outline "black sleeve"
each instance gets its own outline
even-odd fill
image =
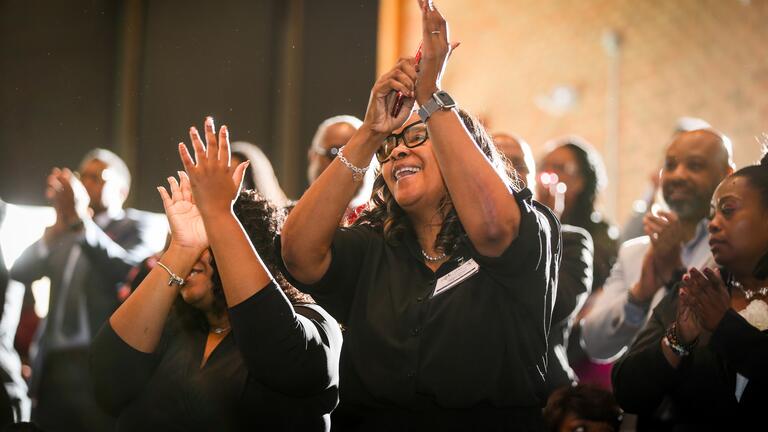
[[[281,259],[280,263],[281,271],[291,284],[301,291],[309,294],[326,310],[334,317],[343,321],[348,317],[360,272],[368,247],[376,236],[370,229],[363,227],[341,227],[336,230],[331,247],[331,261],[328,269],[320,280],[312,284],[304,284],[291,276]],[[277,236],[275,245],[277,257],[281,257],[281,237]]]
[[[686,357],[676,370],[666,360],[661,347],[662,340],[667,328],[676,319],[677,290],[672,290],[654,310],[650,319],[627,352],[614,366],[612,370],[612,381],[614,393],[617,401],[623,409],[631,413],[646,414],[652,413],[659,405],[667,394],[671,392],[682,379],[682,371],[690,358]]]
[[[567,319],[576,312],[591,291],[593,270],[593,244],[590,234],[584,229],[568,225],[562,225],[562,244],[563,248],[562,261],[558,277],[558,288],[552,318],[552,322],[560,322]]]
[[[90,373],[94,388],[94,393],[97,401],[104,410],[114,416],[119,415],[123,408],[127,405],[141,393],[152,375],[157,365],[159,357],[158,350],[154,353],[144,353],[133,348],[121,339],[115,332],[108,320],[101,328],[92,342],[90,349]]]
[[[759,379],[764,381],[768,376],[768,370],[765,365],[768,364],[768,334],[763,333],[748,322],[732,308],[728,310],[713,333],[709,343],[710,348],[725,359],[738,373],[751,380]]]
[[[27,247],[14,263],[9,272],[10,278],[18,281],[27,285],[36,280],[46,275],[49,271],[46,257],[40,257],[38,252],[39,244],[44,239],[41,239]]]
[[[232,333],[249,370],[249,375],[260,383],[279,393],[300,396],[316,394],[338,384],[338,363],[341,346],[341,332],[335,320],[317,306],[297,306],[295,310],[277,284],[273,282],[248,299],[229,309]]]
[[[531,199],[531,194],[528,189],[524,189],[514,194],[520,210],[520,220],[517,236],[500,256],[496,257],[483,256],[476,250],[472,244],[468,241],[472,257],[483,267],[503,277],[514,276],[522,272],[538,266],[545,262],[547,257],[557,256],[559,252],[559,225],[552,223],[544,212],[536,207]]]

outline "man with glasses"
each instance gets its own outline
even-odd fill
[[[95,149],[86,154],[76,174],[66,168],[54,168],[47,179],[46,197],[56,211],[56,222],[46,229],[42,238],[24,251],[11,270],[11,278],[27,284],[46,276],[50,279],[49,313],[35,335],[36,354],[32,360],[33,372],[29,390],[34,400],[32,419],[46,431],[99,431],[113,429],[113,421],[100,410],[92,396],[88,370],[88,351],[91,339],[118,305],[117,288],[133,266],[161,247],[164,236],[150,229],[152,217],[148,213],[122,208],[129,191],[131,178],[127,165],[115,154],[105,149]]]
[[[313,183],[330,164],[337,155],[339,149],[346,144],[363,122],[359,119],[350,115],[338,115],[324,120],[319,126],[313,138],[308,154],[308,162],[309,162],[307,174],[309,183]]]
[[[309,184],[314,182],[338,155],[339,149],[345,145],[363,123],[359,118],[349,115],[338,115],[324,120],[319,126],[313,138],[308,154],[308,168],[307,172]],[[371,166],[365,175],[357,194],[349,204],[343,219],[343,225],[350,225],[364,209],[370,197],[373,184],[375,167]]]

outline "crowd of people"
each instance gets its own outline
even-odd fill
[[[56,214],[55,223],[7,269],[0,269],[0,353],[0,421],[6,430],[81,431],[132,430],[407,431],[413,430],[618,431],[741,430],[761,422],[760,406],[768,399],[768,334],[768,155],[757,164],[735,170],[730,139],[707,123],[697,120],[675,130],[666,146],[657,186],[646,199],[648,206],[621,230],[596,209],[597,198],[608,180],[598,151],[582,137],[568,136],[550,140],[537,165],[527,141],[513,133],[490,133],[440,85],[452,51],[448,25],[432,2],[421,0],[423,38],[419,56],[402,58],[374,83],[364,119],[339,114],[322,122],[308,147],[308,189],[294,202],[280,188],[269,160],[255,144],[230,141],[229,129],[206,117],[202,132],[191,126],[188,143],[177,147],[183,169],[158,188],[170,234],[162,237],[146,229],[147,212],[123,208],[132,179],[124,161],[107,149],[88,152],[77,170],[52,168],[45,193]],[[30,382],[21,379],[19,358],[11,349],[18,319],[18,293],[43,275],[51,280],[49,313],[36,332]]]

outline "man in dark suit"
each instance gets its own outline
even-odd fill
[[[46,275],[50,280],[49,313],[36,334],[36,350],[33,354],[33,371],[30,389],[33,400],[32,419],[46,431],[100,431],[113,429],[112,420],[99,409],[92,395],[88,371],[88,349],[93,336],[118,305],[117,288],[132,267],[156,250],[153,245],[148,214],[123,207],[130,185],[130,174],[126,165],[117,155],[105,149],[94,149],[85,156],[77,174],[65,169],[54,168],[47,180],[46,197],[56,210],[56,222],[45,230],[43,237],[24,251],[11,270],[11,278],[27,284]]]

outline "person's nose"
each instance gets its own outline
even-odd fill
[[[716,213],[712,219],[709,222],[707,226],[708,232],[711,234],[715,234],[721,231],[721,222],[720,218],[719,213]]]
[[[403,158],[410,154],[411,150],[411,149],[407,147],[404,143],[404,141],[400,140],[397,147],[392,151],[391,158],[394,160],[398,160]]]

